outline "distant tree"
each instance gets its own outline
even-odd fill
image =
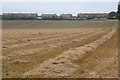
[[[117,19],[117,12],[112,11],[112,12],[109,13],[109,15],[108,19]]]
[[[118,7],[117,16],[120,21],[120,3],[119,1]]]

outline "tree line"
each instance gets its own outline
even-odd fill
[[[120,4],[119,2],[117,14],[119,21],[120,19]]]

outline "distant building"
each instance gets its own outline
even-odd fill
[[[107,19],[107,18],[109,14],[107,13],[80,13],[77,15],[77,19],[98,19],[102,18],[103,19]]]
[[[3,19],[19,19],[19,13],[3,13],[2,16]]]
[[[3,19],[37,19],[38,16],[37,13],[3,13],[2,16]]]
[[[41,17],[43,19],[52,19],[57,18],[57,15],[55,14],[42,14]]]
[[[0,21],[2,19],[2,15],[0,13]]]
[[[24,18],[28,19],[26,18],[31,19],[37,19],[38,17],[37,13],[27,13],[29,14],[25,13],[27,14],[23,13],[19,13],[19,17],[24,19]]]
[[[72,14],[62,14],[61,13],[60,18],[65,19],[72,19],[72,17],[73,19]]]

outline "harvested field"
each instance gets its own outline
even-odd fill
[[[118,58],[118,40],[117,21],[3,21],[3,44],[2,48],[3,54],[2,53],[3,67],[3,78],[18,78],[22,77],[35,78],[62,78],[60,77],[69,78],[108,78],[110,77],[117,78],[118,72],[117,74],[118,64],[117,62]]]

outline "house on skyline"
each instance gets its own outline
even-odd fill
[[[73,18],[72,14],[62,14],[61,13],[60,18],[65,19],[72,19]]]
[[[77,19],[96,19],[94,18],[101,19],[107,19],[107,18],[109,14],[110,13],[81,13],[77,14]]]
[[[3,19],[37,19],[38,16],[37,13],[3,13],[2,16]]]
[[[52,19],[57,18],[57,14],[42,14],[41,17],[41,19]]]

